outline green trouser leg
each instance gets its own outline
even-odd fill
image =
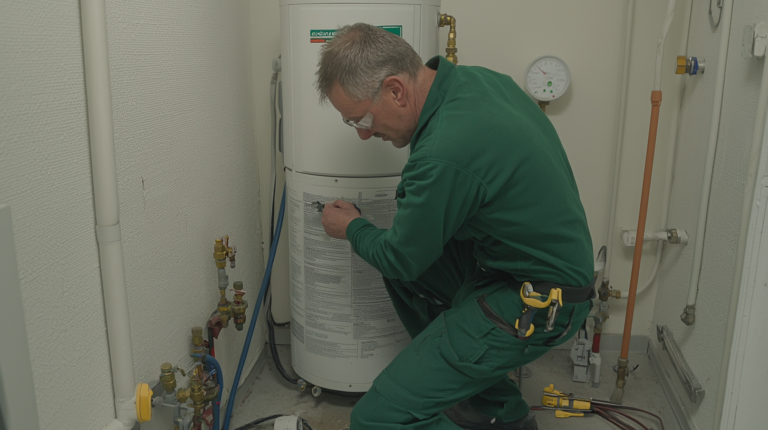
[[[589,312],[589,303],[565,304],[551,333],[543,333],[547,311],[538,312],[534,318],[535,333],[528,340],[522,341],[504,331],[487,317],[488,310],[512,325],[523,311],[518,288],[494,277],[488,277],[482,271],[470,269],[470,264],[477,266],[473,259],[467,259],[463,244],[457,241],[446,246],[446,253],[440,261],[416,281],[412,283],[390,280],[386,283],[396,309],[413,340],[375,380],[371,389],[358,403],[352,413],[352,430],[403,429],[414,430],[459,428],[439,412],[461,401],[471,398],[470,403],[481,412],[495,417],[502,422],[514,421],[529,412],[516,384],[507,377],[508,372],[538,358],[548,350],[573,336]],[[431,282],[431,276],[443,283],[445,290],[439,291],[440,285]],[[450,294],[453,301],[445,301]]]

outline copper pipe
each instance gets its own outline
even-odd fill
[[[654,158],[658,125],[659,113],[662,97],[662,91],[652,91],[651,98],[652,109],[644,173],[639,215],[637,229],[637,238],[643,238],[646,225],[646,221]],[[636,240],[630,282],[629,292],[620,357],[626,360],[628,357],[630,338],[632,326],[641,259],[643,243],[642,239]]]

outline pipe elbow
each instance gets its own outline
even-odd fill
[[[137,422],[136,409],[136,398],[134,397],[129,399],[116,399],[115,404],[115,410],[116,418],[109,422],[102,430],[132,430]]]

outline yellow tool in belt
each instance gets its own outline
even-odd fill
[[[572,410],[579,410],[592,411],[592,406],[589,400],[575,398],[570,395],[554,389],[554,385],[551,384],[543,390],[542,405],[546,407],[567,409]]]
[[[518,338],[524,340],[530,337],[534,331],[534,327],[532,323],[533,317],[537,310],[549,307],[547,322],[544,332],[551,332],[554,328],[556,319],[563,305],[562,292],[561,288],[555,288],[551,289],[546,300],[542,301],[542,295],[534,291],[531,282],[525,282],[520,291],[520,296],[524,304],[522,316],[515,322],[515,327],[518,331]]]

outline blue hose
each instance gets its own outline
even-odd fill
[[[207,364],[214,368],[216,372],[216,376],[219,389],[217,400],[212,406],[214,423],[213,424],[213,429],[219,430],[219,424],[220,406],[223,387],[223,374],[219,362],[212,356],[205,354],[190,354],[191,357],[199,358],[203,358]]]
[[[223,430],[228,430],[238,385],[245,363],[260,309],[266,290],[271,278],[272,267],[273,265],[282,227],[285,209],[285,203],[286,191],[284,186],[281,204],[278,217],[274,239],[271,245],[268,261],[259,294],[254,306],[253,314],[250,323],[234,380],[232,386],[224,420]]]

